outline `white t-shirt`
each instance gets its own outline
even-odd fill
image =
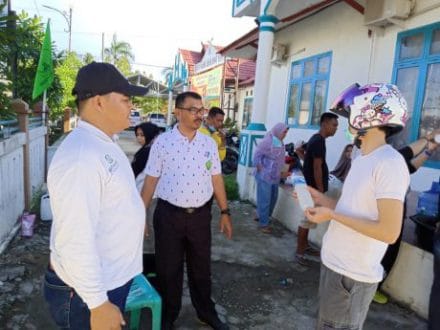
[[[181,207],[199,207],[205,204],[213,195],[212,175],[221,174],[221,167],[216,142],[210,137],[198,131],[190,142],[178,129],[178,124],[173,129],[158,136],[151,148],[148,161],[145,169],[145,173],[150,176],[159,178],[155,193],[155,196],[167,201],[172,204]]]
[[[384,145],[365,156],[361,155],[354,159],[350,170],[344,183],[341,196],[334,211],[345,215],[367,219],[378,221],[378,214],[377,199],[396,199],[403,202],[410,181],[408,169],[402,156],[389,145]],[[352,229],[336,221],[332,220],[326,233],[323,238],[323,243],[321,255],[323,264],[334,271],[357,281],[371,283],[381,282],[383,276],[383,269],[381,262],[387,248],[387,243],[371,238]]]
[[[67,136],[58,149],[50,165],[48,176],[48,187],[53,215],[53,221],[50,241],[51,263],[56,273],[65,283],[74,288],[90,309],[99,306],[107,299],[107,291],[120,287],[142,271],[142,250],[145,221],[145,207],[136,188],[133,172],[126,156],[117,144],[103,132],[84,121],[80,121],[77,128]]]

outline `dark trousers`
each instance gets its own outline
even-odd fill
[[[181,305],[184,260],[186,260],[188,283],[192,303],[200,320],[213,320],[218,318],[211,295],[211,202],[191,214],[186,213],[159,199],[154,215],[156,263],[159,286],[159,291],[163,301],[163,325],[172,324],[178,317]]]
[[[90,329],[90,310],[74,289],[65,284],[52,269],[47,269],[44,279],[43,290],[45,299],[48,304],[50,313],[57,326],[61,329],[82,330]],[[126,301],[132,281],[132,279],[123,286],[107,292],[109,301],[118,306],[122,314],[124,311]]]
[[[439,311],[440,301],[440,230],[438,230],[434,237],[433,251],[434,257],[434,279],[431,291],[430,298],[429,312],[428,323],[428,328],[431,330],[436,330],[440,329],[440,315]]]

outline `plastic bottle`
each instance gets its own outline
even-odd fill
[[[308,189],[304,177],[300,177],[298,176],[294,178],[294,189],[297,195],[298,201],[300,206],[303,211],[307,209],[308,208],[314,207],[314,203],[310,193]]]
[[[438,145],[440,142],[440,134],[436,134],[434,140]]]

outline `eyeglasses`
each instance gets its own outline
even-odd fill
[[[193,116],[200,116],[205,114],[207,110],[208,109],[202,108],[193,107],[187,108],[179,107],[179,109],[185,110],[190,112]]]

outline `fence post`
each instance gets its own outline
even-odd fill
[[[71,117],[72,112],[71,108],[67,107],[64,109],[63,126],[63,133],[67,133],[71,131],[70,119]]]
[[[23,167],[24,189],[24,193],[25,209],[28,210],[30,209],[31,195],[30,168],[29,132],[29,116],[30,112],[29,105],[21,99],[14,99],[11,103],[12,107],[17,114],[19,129],[21,132],[25,133],[26,142],[23,146]]]

